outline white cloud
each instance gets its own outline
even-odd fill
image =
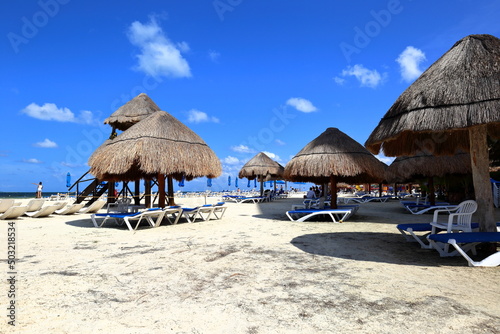
[[[383,79],[382,75],[376,70],[370,70],[359,64],[352,66],[350,66],[346,69],[342,71],[342,76],[354,76],[361,84],[361,86],[365,86],[367,87],[374,88],[381,84]]]
[[[33,146],[43,148],[55,148],[59,146],[54,142],[46,138],[44,141],[33,144]]]
[[[425,53],[419,49],[415,48],[409,45],[398,57],[396,60],[400,65],[401,75],[404,80],[408,82],[413,80],[417,78],[421,75],[423,71],[419,67],[420,63],[426,60]]]
[[[215,123],[219,123],[219,119],[215,117],[211,116],[209,116],[204,112],[195,109],[191,109],[193,110],[188,111],[188,122],[193,123],[211,122]]]
[[[333,79],[334,79],[335,83],[339,85],[343,85],[345,83],[345,79],[335,76]]]
[[[217,62],[220,57],[220,53],[213,50],[210,50],[208,54],[209,57],[211,61],[216,62]]]
[[[238,158],[230,156],[226,157],[227,158],[222,159],[222,161],[224,164],[233,165],[239,164],[240,162]]]
[[[68,122],[88,124],[92,124],[96,123],[93,116],[92,112],[88,111],[81,111],[77,117],[69,108],[61,107],[63,108],[58,108],[56,104],[52,103],[46,103],[42,105],[39,105],[35,103],[32,103],[20,111],[25,114],[31,117],[42,120],[52,120],[62,122]]]
[[[188,63],[180,53],[189,51],[189,45],[185,42],[174,43],[167,38],[163,31],[154,18],[151,18],[149,23],[143,24],[137,21],[133,22],[129,27],[128,36],[130,42],[134,45],[140,48],[141,52],[137,55],[138,61],[137,69],[153,77],[191,77],[191,71]]]
[[[317,109],[309,100],[301,98],[291,98],[287,100],[286,104],[295,108],[299,111],[307,113],[317,111]]]
[[[33,158],[29,159],[24,159],[23,162],[28,163],[35,164],[39,164],[43,163],[43,162],[37,159]]]
[[[279,139],[276,139],[275,142],[276,144],[282,146],[286,145],[287,144],[283,141]]]
[[[383,155],[379,155],[381,154],[374,156],[379,160],[386,164],[386,165],[390,165],[395,159],[395,157],[387,157]]]
[[[271,152],[263,151],[263,153],[267,155],[267,156],[273,160],[278,161],[278,162],[282,159],[279,156]]]
[[[232,146],[231,149],[232,151],[240,153],[255,153],[255,150],[252,149],[245,145],[239,145],[237,146]]]

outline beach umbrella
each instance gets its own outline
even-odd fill
[[[241,169],[237,177],[259,180],[261,183],[261,197],[263,194],[263,183],[266,178],[280,178],[283,174],[284,168],[278,163],[270,158],[264,153],[260,152],[247,162]],[[256,187],[256,180],[255,185]]]
[[[71,175],[69,171],[66,176],[66,186],[67,188],[71,187]]]
[[[164,206],[165,188],[165,176],[167,176],[169,189],[169,204],[173,205],[173,192],[172,179],[179,181],[184,177],[187,182],[195,178],[205,176],[210,178],[217,177],[221,174],[221,163],[215,154],[201,138],[181,122],[167,112],[157,111],[128,129],[109,142],[103,148],[98,148],[97,153],[93,154],[89,160],[90,172],[100,180],[121,181],[126,181],[157,178],[159,186],[160,206]]]
[[[450,174],[467,174],[471,173],[470,155],[468,153],[460,152],[452,156],[437,156],[427,153],[420,152],[413,156],[399,156],[386,168],[385,175],[385,179],[390,183],[401,183],[413,180],[417,178],[438,177],[443,177]]]
[[[257,180],[255,177],[254,182],[254,188],[258,187],[257,186]]]
[[[228,186],[231,186],[231,176],[228,176]]]
[[[453,155],[459,150],[470,153],[472,173],[476,200],[478,204],[477,216],[481,231],[496,231],[496,226],[493,211],[493,201],[490,183],[487,137],[500,139],[500,39],[490,35],[469,35],[454,44],[452,48],[431,65],[416,81],[401,94],[372,132],[365,144],[372,153],[377,153],[382,150],[386,156],[414,155],[417,151],[426,151],[435,155]]]
[[[374,182],[381,182],[384,178],[385,165],[369,152],[360,144],[347,135],[336,128],[329,128],[309,143],[290,160],[285,167],[284,176],[285,180],[304,182],[312,182],[318,184],[325,184],[330,182],[331,194],[332,198],[331,203],[332,208],[336,208],[337,182],[357,183]]]
[[[137,96],[122,106],[107,118],[104,120],[104,124],[109,124],[115,129],[119,130],[124,131],[133,125],[138,122],[161,109],[145,93],[142,93]]]
[[[251,181],[249,178],[248,181],[247,187],[250,188],[251,186]]]
[[[184,187],[185,185],[185,179],[184,175],[183,175],[181,180],[179,181],[178,186],[180,187]]]
[[[427,153],[419,152],[414,156],[402,156],[398,157],[386,168],[385,175],[386,181],[390,183],[402,183],[419,179],[424,178],[428,179],[428,187],[429,201],[433,206],[435,203],[434,177],[443,177],[447,175],[458,174],[471,174],[470,157],[468,153],[460,152],[452,156],[437,156]]]
[[[238,188],[238,177],[236,177],[235,180],[235,188]]]
[[[207,187],[212,187],[212,179],[211,178],[207,178]]]

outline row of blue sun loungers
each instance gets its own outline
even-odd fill
[[[220,202],[214,205],[209,204],[192,208],[185,208],[178,206],[171,206],[164,208],[153,208],[138,212],[117,212],[97,213],[91,214],[91,219],[95,227],[101,227],[109,220],[113,220],[117,225],[121,225],[125,224],[130,231],[134,231],[138,228],[142,221],[146,221],[151,227],[159,227],[163,221],[166,220],[171,224],[177,224],[180,218],[182,217],[186,219],[188,223],[192,223],[199,219],[205,221],[212,219],[221,219],[224,213],[227,208],[224,204],[224,202]],[[98,218],[103,218],[99,223]],[[135,222],[135,226],[133,226],[133,222]]]

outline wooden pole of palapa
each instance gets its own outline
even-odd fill
[[[330,178],[331,202],[330,207],[333,209],[337,209],[337,179],[335,175],[331,175]]]
[[[135,183],[134,188],[134,204],[136,205],[140,205],[140,180],[136,180]]]
[[[496,223],[494,218],[493,205],[493,198],[490,184],[489,165],[489,158],[487,140],[487,125],[481,125],[479,126],[471,127],[469,130],[470,152],[471,163],[475,196],[478,207],[477,212],[475,216],[478,221],[481,231],[486,232],[496,232]]]
[[[165,206],[165,177],[163,174],[159,173],[158,178],[158,191],[159,195],[158,200],[158,207],[164,208]]]
[[[145,180],[145,207],[147,208],[151,208],[151,181],[149,180]]]
[[[167,184],[168,192],[168,205],[170,206],[174,206],[175,204],[174,198],[173,183],[173,178],[170,176],[169,175],[167,179],[168,185]]]

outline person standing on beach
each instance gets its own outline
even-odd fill
[[[36,198],[42,198],[42,192],[43,186],[41,180],[38,184],[34,183],[33,184],[37,185]]]

